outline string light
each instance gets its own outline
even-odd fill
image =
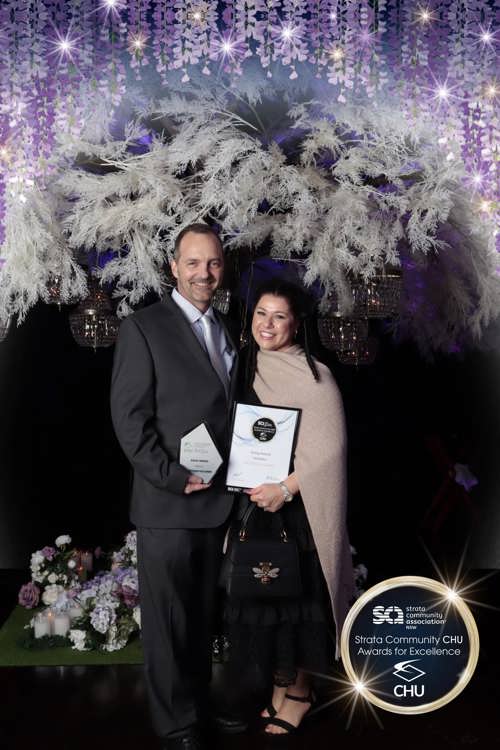
[[[486,200],[482,200],[480,204],[480,211],[487,214],[491,213],[492,207],[491,201]]]
[[[102,0],[100,7],[106,12],[106,17],[110,13],[119,14],[119,12],[124,6],[124,0]]]
[[[57,41],[52,42],[54,49],[51,51],[54,53],[59,53],[59,58],[60,62],[63,58],[68,58],[73,59],[73,53],[77,39],[70,38],[69,31],[64,37],[56,30],[57,37]]]
[[[295,27],[287,26],[283,28],[281,32],[281,36],[288,41],[290,41],[296,33],[297,32],[297,28]]]
[[[7,147],[3,146],[1,147],[0,148],[0,158],[4,160],[7,160],[9,156],[9,151]]]
[[[432,21],[435,20],[435,16],[432,10],[427,7],[426,8],[420,7],[417,13],[417,18],[420,23],[424,24],[428,24]]]
[[[330,57],[335,61],[339,61],[343,59],[344,55],[344,54],[343,50],[339,47],[333,49],[330,53]]]
[[[206,20],[207,8],[203,5],[198,5],[190,9],[188,16],[191,21],[197,24],[201,24]]]
[[[495,98],[498,92],[498,90],[494,84],[491,84],[487,87],[486,92],[486,96],[491,99]]]
[[[136,52],[140,52],[145,47],[146,43],[146,37],[140,32],[130,36],[128,47],[129,51],[132,53]]]
[[[436,95],[439,99],[443,100],[447,100],[450,94],[450,92],[446,85],[442,85],[438,87],[436,91]]]
[[[495,35],[497,33],[491,31],[491,27],[485,28],[482,25],[479,27],[480,31],[474,35],[477,36],[482,44],[486,46],[492,46],[494,42],[498,41]]]

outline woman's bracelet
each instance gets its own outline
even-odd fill
[[[284,482],[280,482],[279,485],[282,491],[283,495],[283,499],[285,503],[288,502],[292,501],[293,497],[293,495],[288,488]]]

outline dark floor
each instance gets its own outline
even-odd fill
[[[20,750],[119,750],[153,750],[159,746],[151,730],[141,668],[133,666],[116,667],[4,668],[0,670],[0,748]],[[382,746],[387,750],[422,750],[426,748],[500,748],[500,663],[498,637],[500,630],[500,611],[483,608],[474,608],[481,641],[481,653],[476,673],[462,694],[443,709],[417,716],[402,716],[377,710],[377,719],[367,710],[357,709],[348,728],[349,710],[341,701],[322,711],[297,737],[285,741],[288,749],[311,748],[318,750],[370,748]],[[0,624],[5,618],[16,601],[16,592],[26,576],[17,572],[0,571]],[[276,747],[277,743],[258,734],[255,729],[244,735],[220,738],[213,746],[222,750]],[[476,597],[490,605],[500,605],[498,574],[488,580]],[[224,669],[216,664],[215,679],[217,693],[234,692],[235,685],[224,686]],[[330,690],[333,698],[339,689],[325,684],[325,697]],[[243,692],[245,687],[241,684],[236,687]],[[249,704],[257,697],[254,691]]]

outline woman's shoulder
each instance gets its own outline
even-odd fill
[[[314,357],[314,361],[319,375],[319,383],[327,384],[337,386],[335,378],[332,372],[328,366]]]

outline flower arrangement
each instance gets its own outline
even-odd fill
[[[55,541],[55,546],[46,546],[32,554],[30,564],[32,580],[21,587],[18,600],[20,605],[30,609],[35,608],[41,600],[46,606],[54,605],[63,592],[78,582],[78,551],[69,547],[72,538],[67,535],[59,535]]]
[[[114,651],[126,647],[131,635],[139,630],[141,626],[137,568],[136,532],[132,531],[126,537],[123,547],[109,555],[98,554],[111,565],[111,570],[102,570],[89,581],[80,581],[77,572],[78,551],[69,549],[71,538],[67,535],[56,538],[55,547],[45,547],[31,556],[32,581],[22,587],[19,593],[19,603],[27,609],[34,609],[41,601],[48,608],[40,614],[50,615],[49,620],[58,615],[67,615],[68,628],[64,638],[56,637],[49,633],[37,638],[35,627],[36,615],[27,626],[29,634],[25,642],[26,647],[71,645],[74,650],[91,650]]]
[[[137,571],[134,567],[117,567],[109,572],[102,572],[89,582],[82,584],[78,599],[83,612],[69,632],[69,639],[74,649],[82,651],[91,649],[109,651],[120,650],[126,645],[131,635],[140,628],[140,616]]]

